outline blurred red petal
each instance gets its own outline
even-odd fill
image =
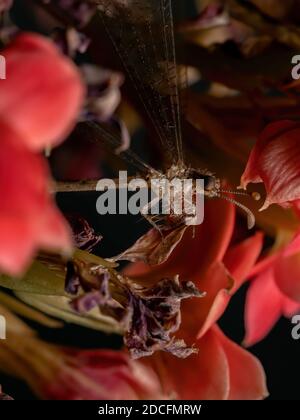
[[[49,174],[46,162],[42,157],[25,149],[14,132],[7,127],[0,123],[1,139],[0,162],[0,195],[5,198],[0,201],[0,266],[1,270],[13,275],[21,274],[28,266],[35,251],[40,247],[70,252],[72,244],[71,235],[68,225],[56,208],[53,200],[49,193]]]
[[[290,299],[294,301],[300,302],[300,284],[299,280],[300,276],[300,234],[297,234],[291,242],[283,251],[278,257],[274,265],[274,278],[277,285],[283,294],[284,294]]]
[[[282,309],[283,295],[278,288],[274,280],[273,271],[274,270],[270,269],[263,272],[254,280],[251,283],[247,294],[245,310],[245,318],[246,336],[243,343],[247,346],[253,345],[261,340],[269,333],[273,326],[278,320],[282,313]]]
[[[233,278],[234,282],[232,293],[238,290],[242,282],[246,280],[250,272],[257,260],[261,252],[263,244],[263,234],[259,232],[253,236],[238,244],[228,249],[228,250],[224,258],[224,264]]]

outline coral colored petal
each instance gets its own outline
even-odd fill
[[[1,142],[0,155],[0,194],[3,198],[0,202],[0,241],[1,245],[0,270],[12,275],[21,275],[30,264],[31,259],[39,248],[48,248],[70,252],[72,243],[70,230],[62,215],[58,211],[49,192],[49,173],[46,161],[43,157],[28,150],[18,141],[20,137],[4,124],[0,123]]]
[[[212,331],[208,331],[206,335],[196,342],[196,347],[200,349],[198,354],[193,355],[186,359],[182,360],[166,354],[158,354],[145,361],[150,363],[159,375],[164,387],[164,393],[172,398],[198,400],[225,400],[228,398],[230,385],[229,380],[229,369],[226,356],[221,344],[216,336]]]
[[[60,250],[63,249],[65,253],[71,253],[72,247],[73,246],[72,239],[72,235],[71,230],[67,222],[60,212],[56,208],[54,204],[50,203],[42,221],[41,234],[39,240],[39,244],[41,248],[46,249]]]
[[[263,182],[261,177],[258,172],[256,166],[257,160],[258,162],[259,156],[258,151],[254,148],[250,154],[248,162],[244,172],[241,178],[240,185],[241,189],[246,189],[249,183],[259,183]]]
[[[284,205],[300,198],[300,182],[299,184],[300,172],[299,165],[300,151],[299,142],[300,124],[292,121],[281,121],[269,125],[262,133],[250,156],[246,169],[242,177],[241,184],[244,189],[249,182],[264,182],[267,193],[267,197],[262,210],[267,208],[271,203],[276,203]]]
[[[76,68],[69,59],[65,58],[51,42],[41,36],[32,34],[21,35],[6,49],[2,53],[6,59],[7,73],[8,77],[1,85],[0,108],[1,121],[11,126],[20,135],[19,140],[30,149],[37,151],[51,145],[55,145],[62,141],[75,123],[83,100],[84,90],[79,73]]]
[[[282,251],[277,257],[273,264],[274,270],[274,277],[277,285],[282,292],[291,300],[300,302],[300,284],[299,280],[300,272],[300,235],[298,232],[294,238]]]
[[[300,312],[300,303],[298,302],[293,301],[287,298],[284,298],[283,300],[282,307],[282,311],[284,316],[288,318],[290,318],[294,315]]]
[[[222,343],[223,349],[225,351],[229,367],[230,375],[230,389],[229,400],[260,400],[265,398],[268,396],[268,392],[266,384],[266,377],[262,366],[258,359],[229,339],[224,335],[218,327],[214,327],[214,330],[217,335],[220,342]]]
[[[226,308],[230,298],[230,291],[233,285],[233,282],[223,264],[221,263],[215,263],[210,267],[205,276],[199,279],[198,276],[190,279],[194,282],[198,282],[198,287],[207,294],[200,300],[192,299],[182,302],[182,324],[180,330],[184,339],[192,344],[197,336],[199,338],[205,334],[208,330],[221,316]]]
[[[215,299],[212,304],[200,331],[198,334],[198,338],[202,337],[221,317],[225,311],[230,301],[231,297],[230,292],[224,289],[223,289],[216,295]]]
[[[232,292],[233,294],[240,287],[244,280],[246,280],[260,253],[262,249],[263,243],[263,234],[259,232],[253,236],[239,244],[229,249],[226,254],[224,258],[224,263],[233,278],[235,282]]]
[[[300,198],[300,188],[299,184],[300,174],[299,166],[300,152],[299,142],[300,128],[298,128],[288,132],[283,136],[271,142],[265,147],[264,154],[260,159],[261,172],[261,176],[265,184],[268,195],[263,209],[267,208],[270,204],[275,203],[284,204]]]
[[[238,289],[246,278],[255,262],[261,250],[262,246],[263,235],[260,233],[259,233],[241,243],[229,249],[224,258],[224,263],[227,268],[228,272],[223,268],[219,267],[219,291],[215,295],[214,300],[210,303],[210,307],[202,327],[198,335],[198,337],[202,336],[212,325],[216,323],[223,314],[229,302],[231,297]],[[206,275],[207,281],[207,287],[201,283],[201,287],[207,292],[208,297],[213,296],[212,289],[213,282],[211,280],[215,277],[211,272]],[[229,278],[229,272],[231,273],[232,279]],[[203,303],[205,303],[205,298],[203,298]],[[201,307],[201,313],[203,310]]]
[[[35,250],[35,243],[32,228],[29,223],[24,222],[21,217],[11,217],[9,216],[5,217],[1,215],[0,218],[0,273],[2,272],[9,273],[15,277],[27,269],[29,265],[31,256]]]
[[[250,277],[252,277],[256,276],[262,272],[272,267],[273,267],[273,265],[276,261],[279,255],[279,253],[277,252],[275,253],[264,257],[257,262],[253,268],[250,273]]]
[[[106,379],[106,386],[104,390],[107,394],[107,399],[127,399],[125,400],[143,398],[141,397],[161,398],[162,396],[160,384],[154,371],[140,362],[130,360],[129,356],[122,352],[104,351],[82,351],[77,355],[77,359],[81,365],[81,370],[91,378],[99,385]],[[111,389],[115,389],[113,397],[111,394]],[[114,377],[114,372],[118,372],[118,376]]]
[[[53,369],[52,378],[46,377],[42,387],[39,386],[37,390],[38,394],[47,399],[62,400],[127,400],[150,399],[160,399],[164,398],[159,380],[155,373],[152,369],[137,361],[131,361],[125,353],[120,351],[98,350],[89,350],[75,351],[66,349],[67,355],[53,353],[52,357],[64,358],[60,369]],[[53,360],[52,364],[57,365],[57,362]]]
[[[272,268],[262,273],[254,280],[251,283],[247,294],[245,310],[245,320],[246,336],[244,342],[246,346],[251,346],[263,339],[270,331],[281,315],[282,311],[282,300],[283,296],[275,283]]]
[[[258,163],[261,154],[268,141],[290,129],[294,127],[295,123],[291,121],[286,120],[271,124],[264,129],[259,138],[250,155],[246,168],[242,176],[241,181],[241,187],[245,189],[249,183],[257,183],[262,182],[261,176],[258,169]]]
[[[280,290],[284,294],[289,298],[294,301],[300,302],[300,252],[291,256],[283,257],[279,258],[274,266],[274,278],[277,285]]]

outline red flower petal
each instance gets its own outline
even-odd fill
[[[195,337],[201,338],[222,315],[230,299],[230,291],[233,285],[233,282],[223,264],[221,263],[215,263],[210,268],[204,277],[200,278],[197,276],[191,279],[193,282],[198,283],[198,287],[207,294],[202,298],[200,303],[195,299],[189,299],[188,301],[182,302],[182,324],[180,329],[185,340],[193,344]]]
[[[274,278],[277,285],[283,293],[291,299],[300,303],[300,252],[298,253],[284,258],[279,258],[274,267]]]
[[[85,350],[87,351],[71,351],[69,359],[66,357],[60,371],[55,370],[54,378],[47,378],[39,392],[43,398],[58,400],[111,400],[163,399],[163,396],[159,380],[152,369],[137,361],[131,361],[127,355],[120,351],[92,350],[94,351]]]
[[[256,235],[229,249],[224,258],[224,264],[228,271],[227,273],[224,266],[223,271],[223,280],[219,281],[219,290],[211,304],[210,308],[202,327],[198,334],[198,338],[202,335],[218,321],[223,314],[232,296],[246,279],[249,274],[252,267],[255,263],[261,251],[263,237],[261,233],[257,233]],[[214,277],[210,274],[206,275],[207,281],[206,288],[201,282],[201,287],[206,291],[208,295],[212,296],[211,289],[212,283],[210,279]],[[231,277],[231,285],[229,282],[229,272]],[[227,285],[225,282],[225,275],[227,279]],[[202,302],[205,303],[205,297]],[[221,290],[222,284],[223,282],[223,287]],[[222,276],[221,271],[220,274]]]
[[[290,299],[294,301],[300,302],[300,284],[299,280],[300,276],[300,234],[297,234],[293,240],[283,251],[278,257],[274,265],[274,278],[277,285],[283,294],[284,294]]]
[[[172,398],[192,400],[226,400],[228,396],[230,387],[229,376],[229,369],[225,353],[220,342],[213,331],[209,331],[204,337],[197,341],[196,345],[200,350],[198,354],[193,355],[186,359],[179,359],[167,354],[158,354],[146,360],[147,365],[149,362],[157,372],[163,384],[164,393]]]
[[[0,201],[0,266],[1,270],[14,275],[20,274],[27,268],[34,253],[40,247],[58,250],[62,249],[66,252],[70,252],[72,242],[68,225],[56,208],[55,204],[49,194],[49,187],[48,183],[49,173],[46,163],[43,158],[27,150],[21,145],[17,145],[19,137],[9,129],[0,123],[1,139],[0,162],[0,195],[5,198]]]
[[[215,200],[206,202],[204,223],[196,227],[194,236],[192,227],[188,230],[169,258],[165,263],[150,268],[147,264],[136,263],[126,268],[125,273],[132,277],[137,277],[141,280],[147,281],[158,280],[166,276],[171,277],[179,274],[181,279],[186,279],[195,278],[195,273],[197,273],[199,279],[214,262],[222,260],[229,244],[233,230],[235,218],[235,209],[230,203],[220,200]],[[220,214],[222,214],[222,220],[220,220]]]
[[[57,144],[63,140],[74,124],[82,103],[84,89],[77,69],[68,59],[61,55],[55,46],[44,37],[32,34],[22,34],[10,46],[0,53],[6,57],[7,79],[1,82],[0,111],[0,120],[11,126],[21,136],[17,139],[32,150],[40,150],[48,146]]]
[[[263,339],[270,331],[282,314],[282,305],[284,296],[280,291],[275,283],[272,268],[263,272],[254,280],[251,283],[247,294],[245,310],[245,316],[246,336],[244,342],[245,346],[251,346]]]
[[[215,326],[207,332],[204,336],[197,340],[196,346],[200,352],[184,360],[180,360],[168,354],[157,354],[145,360],[146,364],[150,364],[158,374],[161,380],[165,394],[177,399],[206,400],[252,400],[265,398],[268,394],[266,387],[265,375],[262,367],[258,360],[248,352],[224,336],[220,329]]]
[[[241,180],[241,186],[245,189],[250,182],[256,183],[264,182],[267,193],[267,197],[262,210],[267,208],[271,204],[275,203],[282,204],[286,204],[300,198],[300,169],[299,165],[300,153],[299,139],[300,129],[300,124],[292,121],[281,121],[269,125],[261,134],[251,154],[246,168]]]
[[[250,276],[255,276],[254,280],[251,282],[246,301],[246,344],[251,345],[262,339],[269,332],[280,316],[290,317],[300,310],[299,270],[300,248],[300,234],[298,233],[290,243],[282,249],[258,263],[252,271]]]
[[[33,230],[31,225],[20,218],[1,215],[0,218],[0,270],[13,275],[17,275],[26,269],[35,249]]]
[[[234,280],[234,286],[232,292],[233,293],[238,290],[241,285],[246,279],[258,258],[261,252],[263,244],[263,234],[259,232],[258,233],[235,246],[231,247],[227,252],[224,258],[224,263]]]

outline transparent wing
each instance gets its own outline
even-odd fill
[[[123,158],[129,163],[135,166],[137,170],[146,175],[153,173],[160,173],[145,162],[137,155],[129,149],[123,151],[121,146],[122,146],[122,134],[120,130],[114,129],[111,125],[98,123],[90,121],[85,123],[86,126],[90,128],[96,133],[98,137],[92,137],[89,141],[96,142],[100,142],[104,141],[111,146],[114,151],[120,150],[120,151],[116,153]]]
[[[161,142],[174,163],[179,163],[183,162],[180,104],[180,75],[176,63],[176,56],[172,7],[172,0],[98,0],[99,9],[101,13],[105,27],[118,53],[129,76]]]

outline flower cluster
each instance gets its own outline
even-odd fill
[[[134,359],[150,355],[160,349],[171,353],[181,358],[189,357],[196,349],[188,348],[183,340],[176,340],[173,335],[179,329],[181,322],[181,300],[193,297],[202,297],[192,282],[180,281],[176,276],[174,279],[166,278],[159,281],[152,287],[144,287],[128,278],[121,275],[112,269],[86,263],[75,258],[74,263],[69,263],[66,279],[66,291],[71,294],[80,294],[71,303],[72,307],[80,313],[86,313],[95,307],[99,308],[102,314],[113,318],[120,323],[125,332],[124,341]],[[80,286],[83,293],[78,290]]]
[[[63,183],[69,193],[96,183],[96,179],[119,169],[117,159],[109,158],[100,143],[105,138],[112,143],[117,155],[129,149],[131,134],[139,134],[142,119],[150,134],[147,145],[157,159],[152,168],[129,150],[126,156],[144,170],[166,166],[157,154],[158,142],[148,114],[139,107],[139,97],[150,96],[150,104],[164,123],[168,116],[167,105],[171,81],[159,80],[156,71],[168,67],[173,79],[172,68],[161,61],[158,43],[150,29],[155,16],[144,16],[148,8],[123,16],[128,26],[120,26],[117,49],[131,39],[126,53],[131,60],[132,38],[124,36],[124,28],[136,34],[141,63],[146,66],[144,80],[134,62],[129,67],[133,79],[138,74],[141,87],[137,93],[127,80],[95,15],[109,4],[106,0],[35,0],[29,7],[44,33],[50,33],[49,38],[30,32],[21,32],[0,51],[6,62],[7,79],[0,82],[0,286],[12,290],[11,294],[0,291],[0,314],[7,319],[7,339],[0,345],[0,370],[26,382],[39,398],[79,400],[138,399],[238,400],[267,398],[268,394],[264,369],[256,357],[225,335],[219,323],[235,294],[247,284],[244,345],[251,346],[264,339],[281,316],[291,317],[300,311],[300,169],[299,81],[291,81],[291,52],[300,47],[300,13],[298,1],[260,0],[201,0],[196,18],[179,22],[175,29],[180,33],[193,80],[200,89],[186,88],[185,128],[189,135],[183,136],[185,153],[195,167],[206,167],[200,174],[219,187],[214,195],[205,190],[205,217],[202,225],[190,227],[166,217],[166,223],[157,224],[149,217],[152,227],[133,244],[115,257],[104,259],[92,253],[102,253],[102,237],[85,219],[83,214],[64,215],[55,204],[54,193]],[[124,338],[118,350],[93,348],[82,350],[79,336],[76,348],[62,347],[44,341],[18,315],[52,328],[64,327],[53,317],[96,330],[118,334]],[[118,13],[131,7],[131,2],[115,0],[107,11],[107,21],[119,28]],[[247,231],[235,204],[257,218],[255,231]],[[0,13],[5,26],[13,1],[0,1]],[[151,52],[147,57],[139,32],[153,40]],[[170,136],[172,123],[158,129],[158,134]],[[265,197],[258,209],[250,198]],[[0,387],[0,400],[10,399]],[[171,114],[178,103],[171,97]],[[270,60],[280,64],[270,70]],[[155,69],[148,69],[154,56]],[[235,200],[234,195],[241,196],[241,203]],[[134,19],[138,19],[138,30],[134,26]],[[76,208],[75,200],[67,202]]]

